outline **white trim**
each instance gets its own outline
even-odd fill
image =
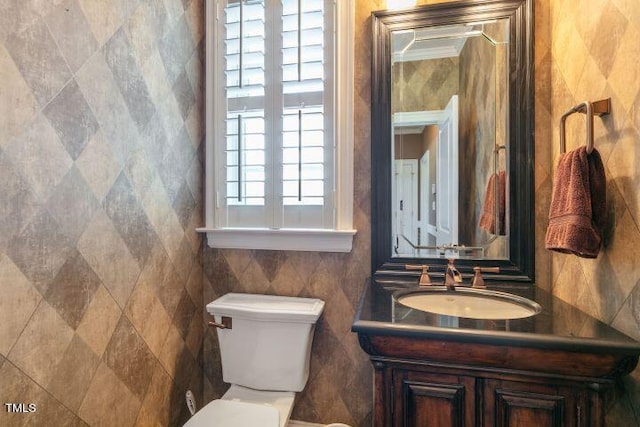
[[[404,112],[398,112],[393,114],[393,127],[400,126],[404,127],[409,126],[421,126],[433,124],[436,124],[441,121],[445,114],[444,110],[425,110],[427,111]]]
[[[223,110],[215,105],[215,99],[220,99],[219,92],[224,89],[221,82],[216,80],[215,76],[220,75],[221,65],[216,63],[216,50],[221,48],[218,34],[214,34],[216,20],[221,19],[218,0],[206,0],[206,95],[205,212],[205,226],[195,231],[207,233],[209,246],[214,247],[285,250],[347,252],[351,251],[353,235],[357,232],[353,228],[353,190],[354,182],[353,169],[354,155],[353,151],[354,55],[354,30],[355,0],[334,0],[337,16],[335,29],[337,40],[335,52],[336,72],[334,120],[335,126],[335,178],[334,189],[335,229],[240,229],[220,228],[220,216],[215,213],[221,206],[217,183],[222,177],[215,172],[223,168],[215,167],[221,156],[216,156],[216,123],[224,119],[219,112]]]
[[[230,228],[215,229],[205,228],[199,228],[195,231],[207,233],[207,241],[209,246],[213,248],[245,249],[282,250],[330,252],[350,252],[352,248],[352,240],[357,231],[351,230],[305,229],[264,229]]]
[[[336,1],[337,24],[337,30],[336,66],[337,74],[335,108],[335,119],[337,143],[336,154],[335,186],[336,190],[335,204],[336,212],[336,230],[350,230],[353,226],[353,196],[354,178],[353,174],[354,150],[353,146],[354,130],[353,126],[354,82],[354,30],[355,2],[351,0]]]

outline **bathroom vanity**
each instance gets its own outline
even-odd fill
[[[352,330],[357,333],[361,347],[369,354],[374,368],[374,426],[603,426],[606,406],[614,396],[615,382],[633,370],[637,364],[640,351],[639,343],[538,288],[519,284],[495,283],[489,287],[531,299],[541,305],[542,311],[535,316],[509,320],[475,319],[435,314],[407,307],[397,302],[393,295],[415,286],[415,282],[378,279],[371,282],[362,297]]]

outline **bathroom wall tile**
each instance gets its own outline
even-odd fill
[[[189,276],[194,260],[194,254],[185,236],[183,238],[180,245],[173,258],[173,263],[176,272],[184,284],[188,280]]]
[[[154,47],[149,54],[149,56],[146,61],[142,63],[140,68],[143,75],[150,95],[153,101],[156,106],[161,105],[170,94],[172,93],[171,84],[168,79],[166,71],[158,48]]]
[[[296,270],[292,262],[291,263],[288,259],[279,270],[273,281],[270,283],[277,294],[287,296],[298,296],[308,282],[309,278],[308,276],[300,276]]]
[[[158,364],[154,369],[153,375],[138,418],[137,425],[168,425],[170,420],[171,406],[170,398],[173,385],[172,380],[162,367]],[[141,416],[146,416],[148,424],[141,421]]]
[[[106,0],[79,0],[80,5],[92,31],[99,45],[103,45],[115,32],[121,24],[121,17],[117,2]]]
[[[208,282],[215,285],[215,289],[212,287],[204,286],[205,290],[203,294],[204,300],[208,302],[212,301],[207,292],[215,290],[215,294],[223,294],[234,289],[240,289],[239,280],[235,275],[229,264],[220,251],[213,251],[205,250],[203,253],[203,261],[202,261],[205,283]]]
[[[170,259],[162,247],[158,244],[154,249],[140,277],[140,280],[145,280],[153,290],[165,309],[168,316],[171,318],[175,312],[181,297],[182,286],[182,282],[175,269]]]
[[[120,307],[124,307],[140,272],[140,268],[116,229],[104,212],[98,211],[77,244],[78,249],[102,281],[104,285],[110,292]]]
[[[591,26],[593,33],[593,41],[590,47],[590,56],[596,60],[600,69],[605,76],[608,77],[616,57],[619,52],[617,48],[627,28],[628,20],[620,11],[613,2],[607,1],[602,9],[600,13],[576,14],[576,16],[587,15],[593,17],[599,17],[599,24]]]
[[[144,196],[142,196],[141,203],[150,222],[163,242],[163,245],[167,246],[167,242],[169,237],[164,235],[165,225],[169,219],[170,214],[173,212],[169,199],[162,182],[158,174],[154,174],[145,192]],[[180,231],[183,229],[180,226]]]
[[[24,132],[12,140],[5,150],[5,154],[12,160],[15,168],[30,184],[32,189],[36,195],[44,199],[49,195],[51,191],[60,181],[72,165],[72,160],[59,140],[54,130],[43,115],[39,113]]]
[[[173,92],[180,109],[183,119],[186,119],[195,101],[195,95],[192,89],[186,70],[184,70],[177,78],[172,87]]]
[[[20,33],[13,33],[5,40],[5,46],[11,55],[26,82],[28,83],[40,105],[45,106],[53,97],[68,81],[71,77],[71,72],[46,25],[42,19],[37,19]]]
[[[55,130],[61,142],[65,147],[70,156],[75,160],[77,159],[88,142],[98,129],[99,125],[90,109],[79,88],[75,80],[71,80],[55,97],[47,106],[43,112]]]
[[[59,228],[53,217],[44,209],[40,209],[26,226],[9,242],[6,250],[7,254],[23,273],[38,289],[42,294],[46,292],[49,282],[54,278],[58,271],[66,261],[72,250],[72,242]],[[31,262],[33,258],[39,259],[38,263]]]
[[[592,56],[586,59],[586,61],[581,75],[578,81],[573,95],[578,99],[586,99],[593,94],[598,94],[598,96],[603,92],[606,86],[606,80]]]
[[[23,402],[36,404],[36,411],[29,413],[9,413],[5,411],[0,412],[0,424],[4,426],[41,425],[49,425],[53,419],[58,425],[73,426],[86,425],[35,382],[13,364],[8,361],[2,365],[0,372],[0,401],[5,402]]]
[[[615,272],[625,299],[640,277],[640,249],[637,244],[640,238],[640,232],[636,224],[628,213],[625,213],[618,223],[616,223],[616,233],[610,243],[607,253],[612,261],[612,268]],[[612,260],[620,260],[625,259],[625,263],[615,262]]]
[[[161,364],[173,380],[178,380],[176,374],[178,371],[180,356],[185,349],[185,345],[178,329],[172,325],[169,329],[159,360]]]
[[[90,346],[94,353],[101,357],[120,319],[122,312],[115,300],[111,296],[105,287],[101,286],[97,290],[82,319],[76,330],[77,334]]]
[[[92,190],[97,200],[101,201],[108,191],[118,175],[120,167],[118,162],[113,153],[108,142],[102,132],[98,131],[90,140],[75,163],[75,164]]]
[[[192,145],[197,149],[204,140],[205,132],[204,108],[203,108],[201,102],[200,104],[196,98],[196,103],[193,105],[185,122],[186,129],[190,137]]]
[[[71,410],[76,411],[78,410],[87,391],[100,362],[100,358],[91,349],[78,335],[75,335],[66,350],[61,360],[54,369],[52,376],[47,385],[47,390],[62,403]]]
[[[8,356],[9,360],[41,385],[47,384],[56,367],[62,358],[74,335],[73,331],[47,302],[42,300]]]
[[[575,37],[577,31],[573,22],[568,20],[558,24],[552,43],[552,52],[560,70],[570,90],[574,90],[581,74],[588,55],[587,49],[581,37]]]
[[[193,264],[185,289],[189,294],[194,304],[198,304],[202,302],[203,288],[203,271],[201,263],[197,259]]]
[[[0,67],[3,71],[3,77],[0,81],[0,98],[7,101],[0,104],[0,144],[0,148],[4,148],[13,136],[17,135],[24,125],[30,121],[36,113],[37,109],[37,102],[30,89],[4,45],[0,43]],[[0,11],[0,19],[5,16]],[[3,24],[0,28],[6,28]]]
[[[4,153],[0,151],[0,180],[3,184],[0,188],[0,200],[4,201],[0,206],[0,250],[4,250],[11,239],[20,232],[29,222],[38,209],[40,201],[31,190],[28,182],[20,176]]]
[[[131,46],[123,29],[119,29],[105,45],[103,50],[106,62],[113,74],[115,81],[118,86],[129,109],[129,113],[138,127],[138,130],[142,131],[154,113],[155,109],[144,80],[132,51]]]
[[[180,255],[184,233],[177,216],[174,211],[170,211],[167,216],[165,221],[160,227],[159,233],[164,247],[171,260],[175,261]]]
[[[171,84],[175,83],[179,75],[181,74],[186,63],[190,57],[194,47],[190,29],[184,16],[182,16],[171,30],[165,34],[159,45],[159,51],[166,69],[168,78]]]
[[[640,88],[640,73],[633,64],[637,64],[640,59],[640,47],[634,41],[640,37],[640,29],[633,26],[628,26],[623,36],[619,39],[618,52],[613,63],[608,79],[609,83],[619,98],[625,108],[625,112],[628,112]]]
[[[186,229],[189,223],[191,216],[195,209],[196,202],[187,185],[185,182],[180,189],[177,194],[176,198],[173,203],[174,210],[183,229]]]
[[[60,231],[64,233],[73,243],[77,242],[99,205],[91,190],[84,180],[77,168],[74,165],[52,192],[46,202],[47,209],[51,213],[59,227]]]
[[[151,6],[152,2],[148,1],[143,1],[134,11],[123,27],[128,39],[131,44],[132,51],[136,58],[139,64],[143,64],[148,58],[152,50],[155,46],[155,36],[153,28],[153,22],[154,18],[151,12]]]
[[[139,333],[143,331],[148,323],[151,313],[156,303],[160,304],[153,291],[147,282],[141,275],[127,303],[124,312],[127,317]]]
[[[628,19],[630,23],[636,27],[640,27],[640,12],[637,8],[634,0],[612,0],[612,4],[614,4],[623,15]]]
[[[198,105],[200,109],[204,109],[204,103],[206,91],[204,89],[206,83],[204,61],[202,58],[202,51],[204,48],[204,38],[198,41],[196,48],[187,62],[185,69],[188,78],[194,93],[196,105]],[[205,125],[204,121],[201,125]]]
[[[0,275],[3,279],[3,290],[0,294],[0,355],[7,356],[30,318],[38,305],[42,297],[15,265],[11,261],[8,257],[0,253]],[[19,312],[11,309],[15,307],[20,307]]]
[[[158,240],[157,236],[138,200],[129,180],[124,173],[121,173],[117,179],[109,192],[105,197],[104,204],[105,211],[111,220],[114,226],[131,253],[138,263],[140,267],[144,266],[152,248]]]
[[[0,297],[2,324],[0,331],[0,369],[5,370],[12,360],[40,383],[48,408],[38,407],[38,416],[22,422],[46,425],[45,414],[65,425],[131,425],[136,420],[139,403],[144,399],[146,379],[128,376],[124,382],[116,377],[125,370],[118,363],[133,356],[116,346],[124,337],[117,325],[133,320],[129,327],[148,357],[137,358],[157,365],[174,315],[188,341],[172,354],[179,383],[202,394],[201,368],[197,365],[202,339],[202,270],[198,263],[202,239],[191,228],[201,225],[202,167],[203,154],[194,152],[200,141],[192,142],[202,116],[192,112],[201,96],[192,92],[203,76],[192,59],[199,54],[180,2],[168,15],[164,1],[11,0],[0,3],[0,64],[5,78],[0,84],[0,96],[8,101],[0,111],[0,197],[5,203],[0,208],[0,281],[11,280],[10,301]],[[174,77],[186,74],[174,87],[185,95],[182,114],[157,46],[170,31],[173,46],[189,46],[189,51],[175,52],[180,67]],[[179,422],[185,415],[182,391],[170,380],[166,425]],[[33,342],[29,352],[26,343],[44,306],[57,320],[44,329],[52,341]],[[129,386],[136,391],[138,403],[121,414],[110,413]],[[108,367],[93,375],[106,349],[105,359],[115,368],[110,382]],[[172,157],[176,162],[162,179],[156,170]],[[57,408],[82,414],[86,418],[56,416]],[[51,379],[45,373],[43,358],[49,358]],[[158,262],[150,255],[155,247],[162,255]],[[101,386],[90,384],[92,379],[103,379]],[[67,347],[60,336],[71,341]],[[121,320],[124,307],[128,316]],[[190,117],[188,133],[185,118]]]
[[[192,317],[190,323],[187,336],[186,335],[185,342],[191,353],[194,358],[196,358],[199,356],[202,345],[202,341],[204,334],[204,323],[202,317]]]
[[[624,301],[627,297],[629,291],[624,289],[622,285],[619,281],[609,258],[609,254],[603,253],[598,258],[597,263],[590,260],[582,259],[580,261],[585,277],[596,307],[596,312],[590,313],[605,323],[610,324],[620,309]]]
[[[46,301],[50,304],[67,323],[74,330],[78,327],[95,293],[101,284],[100,280],[84,259],[81,254],[74,250],[69,258],[49,285],[47,291],[44,296]]]
[[[23,31],[37,19],[39,15],[32,7],[25,7],[24,2],[19,2],[14,0],[10,1],[5,0],[0,5],[0,42],[4,43],[4,42],[9,35]]]
[[[179,192],[185,181],[184,178],[191,164],[192,159],[195,155],[195,150],[191,144],[189,135],[185,127],[182,123],[179,131],[174,138],[169,140],[172,146],[168,152],[163,157],[158,165],[158,171],[170,200],[174,202]]]
[[[145,144],[137,144],[131,149],[131,153],[124,166],[124,171],[132,186],[139,201],[143,200],[149,190],[152,182],[158,176],[152,161],[147,157]]]
[[[188,5],[185,11],[187,19],[188,24],[192,34],[194,43],[196,45],[203,39],[205,31],[204,6],[204,0],[191,0]]]
[[[640,178],[640,172],[638,169],[638,162],[640,159],[640,150],[637,146],[637,142],[640,135],[627,121],[624,129],[614,147],[607,164],[607,169],[610,173],[610,177],[614,179],[616,185],[636,222],[640,219],[640,197],[637,191],[637,183]]]
[[[270,282],[261,268],[256,261],[252,261],[239,279],[239,287],[231,289],[233,291],[251,293],[265,293],[270,287]]]
[[[91,30],[78,1],[79,0],[66,0],[53,9],[45,18],[45,21],[72,72],[77,71],[84,62],[96,51],[99,46],[91,31]]]
[[[130,389],[139,400],[143,399],[150,381],[153,373],[153,369],[157,362],[153,355],[146,344],[126,317],[122,316],[119,323],[114,332],[110,342],[104,353],[103,360],[123,383]]]
[[[168,25],[172,27],[176,25],[177,20],[182,17],[184,10],[184,5],[182,0],[163,0],[166,9]]]
[[[258,263],[268,280],[272,281],[276,276],[279,270],[285,262],[286,258],[286,253],[279,251],[253,251],[252,255],[254,260]]]
[[[188,335],[193,313],[196,308],[186,290],[183,290],[181,297],[172,320],[173,324],[177,329],[183,339],[186,340]]]
[[[141,404],[138,398],[121,382],[113,371],[112,371],[103,361],[98,368],[80,408],[78,413],[81,418],[90,425],[103,426],[132,426],[134,423]]]
[[[111,146],[112,152],[120,165],[124,164],[129,154],[132,145],[131,141],[140,139],[135,123],[129,113],[127,104],[122,96],[118,85],[103,55],[95,54],[78,70],[75,76],[76,81],[102,129],[104,135]]]
[[[639,280],[634,289],[624,303],[611,324],[612,326],[633,338],[640,341],[640,282]],[[640,390],[639,382],[633,384]]]

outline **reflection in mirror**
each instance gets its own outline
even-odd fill
[[[468,22],[461,24],[405,29],[391,32],[391,54],[392,174],[392,258],[426,258],[443,257],[509,259],[509,235],[507,190],[509,139],[508,117],[509,19],[495,19],[488,21]]]

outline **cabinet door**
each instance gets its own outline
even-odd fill
[[[442,375],[408,371],[395,371],[393,396],[394,402],[394,425],[406,427],[459,427],[475,425],[475,407],[474,390],[475,380],[470,377],[451,375]]]
[[[582,426],[587,426],[588,422],[585,417],[586,398],[584,392],[566,387],[557,387],[505,381],[487,380],[484,389],[484,402],[483,415],[486,426],[506,427],[529,426],[543,427]]]

